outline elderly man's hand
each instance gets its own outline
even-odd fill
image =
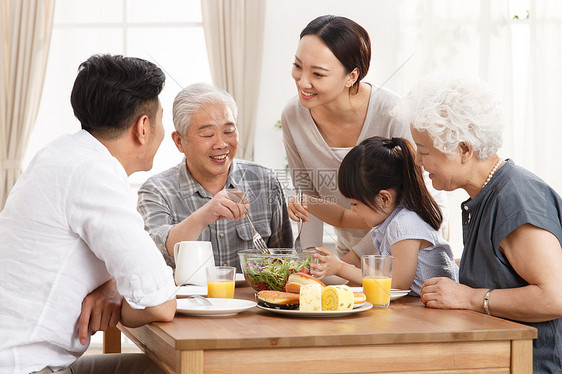
[[[86,345],[89,331],[93,334],[98,331],[103,331],[116,326],[120,319],[121,313],[122,296],[118,293],[116,288],[115,279],[112,278],[108,281],[93,291],[83,299],[81,313],[79,319],[79,338],[82,345]]]
[[[246,212],[249,208],[249,204],[247,199],[244,195],[242,191],[234,189],[220,190],[213,198],[202,207],[200,208],[200,212],[207,225],[222,219],[237,220],[245,218]]]
[[[472,309],[470,305],[470,301],[475,290],[467,286],[458,283],[448,278],[439,277],[426,280],[421,289],[420,298],[423,303],[428,307],[432,308],[449,309]]]

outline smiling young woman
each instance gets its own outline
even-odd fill
[[[346,208],[350,207],[349,201],[338,191],[336,174],[342,159],[350,149],[365,139],[374,136],[410,138],[409,128],[392,119],[389,113],[399,97],[391,91],[362,82],[369,69],[371,54],[370,38],[366,30],[355,22],[344,17],[327,15],[316,18],[307,25],[301,33],[291,73],[297,87],[297,95],[289,101],[283,111],[281,119],[285,146],[294,184],[309,195],[327,198]],[[342,256],[346,253],[366,235],[367,231],[347,229],[336,229],[338,254]],[[316,246],[322,244],[322,223],[318,220],[303,224],[303,246]]]

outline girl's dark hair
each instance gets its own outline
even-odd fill
[[[426,222],[437,231],[440,227],[443,218],[438,205],[428,191],[424,182],[421,168],[415,164],[415,155],[413,147],[405,138],[394,138],[390,139],[376,136],[366,139],[352,149],[345,157],[340,166],[338,176],[338,187],[343,196],[354,199],[376,210],[382,209],[375,202],[375,196],[382,190],[394,189],[397,194],[397,202],[401,202],[406,208],[415,212]]]
[[[371,57],[371,44],[369,36],[365,29],[355,22],[345,17],[329,15],[325,15],[317,18],[310,22],[302,31],[300,35],[301,40],[305,35],[316,35],[322,40],[335,56],[344,66],[348,74],[357,68],[359,72],[358,78],[352,87],[352,92],[357,94],[361,80],[366,76],[369,68]]]
[[[82,129],[96,135],[108,138],[116,138],[130,127],[141,115],[146,115],[153,121],[158,110],[158,97],[164,86],[165,76],[161,69],[151,62],[138,58],[126,57],[119,55],[106,55],[93,55],[80,65],[78,74],[71,93],[71,102],[75,115],[81,123]]]

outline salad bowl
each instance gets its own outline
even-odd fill
[[[315,263],[318,261],[314,258],[315,250],[303,250],[298,252],[294,249],[286,248],[269,248],[269,254],[265,254],[261,253],[257,250],[242,250],[238,252],[241,268],[247,283],[256,291],[267,290],[283,291],[288,277],[291,273],[301,272],[310,273],[310,263]]]

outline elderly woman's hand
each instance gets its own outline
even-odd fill
[[[428,307],[432,308],[449,309],[469,309],[478,310],[472,307],[470,301],[474,298],[476,290],[464,285],[458,283],[448,278],[440,277],[427,279],[421,288],[420,297],[421,301]]]

